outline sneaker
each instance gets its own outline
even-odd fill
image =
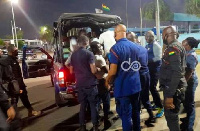
[[[158,110],[160,108],[158,106],[154,105],[152,105],[152,110]]]
[[[156,118],[160,118],[163,117],[164,113],[164,108],[159,108],[157,114],[156,113]]]
[[[28,117],[37,116],[41,115],[41,111],[30,110],[28,113]]]

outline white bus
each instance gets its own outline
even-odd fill
[[[25,40],[25,44],[29,46],[36,47],[43,47],[43,42],[40,40],[37,39],[33,40]]]

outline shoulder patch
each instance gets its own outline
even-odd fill
[[[175,51],[172,51],[168,53],[170,56],[175,54]]]

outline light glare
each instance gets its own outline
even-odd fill
[[[12,3],[18,4],[19,0],[11,0]]]

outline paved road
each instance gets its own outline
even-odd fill
[[[25,82],[28,87],[29,98],[33,106],[36,110],[41,110],[44,112],[42,116],[33,118],[27,118],[27,111],[19,101],[19,109],[22,119],[23,123],[23,131],[74,131],[79,129],[78,119],[79,105],[72,105],[72,103],[67,104],[65,107],[59,108],[55,105],[54,94],[54,89],[51,85],[50,78],[48,75],[47,77],[43,77],[34,79],[29,79],[25,80]],[[141,116],[141,121],[142,131],[166,131],[168,130],[165,119],[164,117],[158,119],[157,123],[153,127],[149,127],[147,128],[144,124],[144,120],[148,118],[147,112],[144,109],[143,112]],[[200,129],[200,87],[198,86],[195,99],[196,101],[196,117],[194,129],[195,131],[199,131]],[[113,121],[113,123],[112,127],[107,130],[111,131],[122,130],[121,123],[120,119],[115,119],[115,114],[109,118]],[[111,108],[116,114],[115,109],[114,99],[112,99],[111,102]],[[198,70],[197,70],[199,78],[200,78],[200,65],[198,65]],[[92,126],[90,122],[86,124],[89,130]],[[181,118],[185,116],[185,114],[181,114]],[[100,128],[103,128],[103,125],[100,125]],[[162,97],[162,92],[161,95]]]
[[[65,130],[73,131],[77,129],[79,127],[78,120],[79,105],[75,105],[69,104],[64,107],[60,108],[59,108],[55,105],[54,94],[54,89],[51,85],[50,77],[49,76],[47,77],[43,77],[35,79],[31,79],[25,80],[25,82],[28,87],[28,93],[30,101],[34,108],[34,109],[43,111],[43,115],[39,117],[27,118],[27,111],[24,107],[20,101],[19,104],[19,110],[22,118],[23,124],[23,131],[67,131]]]

